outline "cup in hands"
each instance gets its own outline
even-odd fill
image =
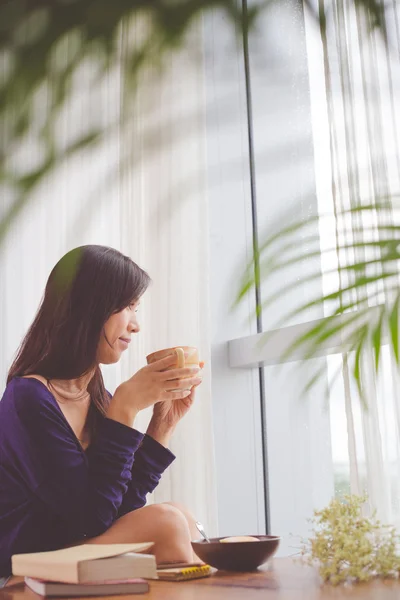
[[[115,392],[107,412],[108,417],[126,424],[131,425],[138,412],[159,402],[183,399],[190,395],[192,389],[201,383],[201,368],[199,362],[197,348],[180,347],[178,348],[171,348],[150,354],[147,358],[148,364],[130,378],[119,385]]]
[[[184,346],[168,348],[151,353],[146,357],[148,365],[152,364],[173,354],[176,354],[176,362],[164,370],[166,371],[172,371],[189,367],[198,367],[200,370],[199,359],[199,354],[196,347]],[[169,390],[173,392],[178,392],[183,390],[190,391],[191,387],[181,387]],[[188,376],[176,378],[179,381],[183,381],[186,379],[190,379],[194,375],[186,375]]]

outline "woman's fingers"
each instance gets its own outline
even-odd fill
[[[192,377],[198,374],[201,369],[197,366],[189,366],[191,367],[186,367],[178,369],[171,369],[167,371],[164,371],[158,374],[158,376],[161,381],[165,381],[178,379]]]
[[[200,361],[198,365],[192,365],[179,369],[171,369],[170,367],[177,364],[177,355],[173,353],[159,360],[153,362],[147,365],[148,370],[154,371],[165,372],[165,369],[169,369],[167,374],[177,372],[179,376],[189,375],[196,371],[203,368],[205,364],[204,361]]]
[[[165,390],[168,391],[178,389],[185,389],[190,388],[201,383],[201,377],[192,377],[190,378],[178,379],[165,381],[163,384]]]
[[[175,354],[171,354],[159,360],[155,361],[147,366],[148,370],[157,372],[158,371],[163,371],[169,367],[170,367],[177,364],[177,355]]]
[[[182,390],[169,391],[165,391],[164,394],[164,400],[180,400],[185,398],[191,395],[191,390],[189,389],[180,389]]]

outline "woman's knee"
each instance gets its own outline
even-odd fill
[[[174,532],[179,535],[190,539],[190,531],[188,523],[184,513],[177,506],[167,503],[151,505],[154,519],[155,519],[162,530],[172,534]]]
[[[186,519],[189,523],[189,524],[196,521],[194,517],[188,508],[184,505],[179,503],[171,502],[166,502],[162,504],[165,505],[172,507],[177,510],[182,514],[183,514]]]
[[[190,541],[191,539],[190,530],[185,516],[175,507],[164,504],[155,504],[146,506],[126,514],[116,521],[104,534],[87,541],[87,543],[130,543],[150,541],[154,543],[153,551],[156,556],[157,563],[170,562],[190,562],[193,558],[193,553]]]
[[[158,560],[162,562],[179,561],[190,562],[193,558],[193,553],[191,545],[191,533],[189,525],[185,516],[178,508],[167,504],[160,504],[158,505],[153,505],[154,526],[157,531],[156,542],[156,549],[158,556]]]
[[[197,528],[195,524],[196,523],[196,519],[187,507],[182,504],[173,502],[168,502],[163,504],[165,504],[175,508],[181,512],[184,516],[188,524],[192,539],[198,538],[198,532]]]

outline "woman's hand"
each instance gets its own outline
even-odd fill
[[[197,376],[199,368],[195,366],[165,370],[176,364],[177,357],[174,353],[140,369],[135,375],[118,387],[112,399],[106,416],[131,427],[138,412],[156,403],[165,402],[180,401],[189,396],[190,392],[185,388],[194,386],[199,383]]]
[[[187,396],[180,399],[163,401],[154,405],[152,418],[146,433],[163,445],[167,446],[170,438],[178,422],[184,417],[191,407],[195,398],[196,388],[201,384],[202,380],[201,372],[199,369],[195,382],[191,384],[191,389],[187,392]],[[186,387],[190,386],[189,380],[185,380],[182,384]],[[200,362],[200,369],[204,368],[204,362]],[[175,382],[175,387],[178,382]]]

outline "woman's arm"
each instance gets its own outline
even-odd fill
[[[175,458],[172,452],[146,434],[143,438],[142,442],[135,454],[133,466],[131,472],[132,477],[118,513],[118,518],[127,513],[142,507],[146,504],[146,500],[147,494],[152,493],[157,486],[163,473],[174,460]]]
[[[8,429],[6,441],[3,450],[4,456],[15,468],[27,487],[38,497],[65,523],[73,538],[93,537],[105,531],[115,519],[129,485],[134,455],[143,438],[143,434],[114,420],[106,418],[100,422],[96,436],[88,452],[83,452],[55,401],[47,391],[38,387],[38,382],[31,379],[16,379],[10,384],[13,397],[6,414],[7,422],[3,421],[1,426]]]
[[[201,382],[201,377],[193,387],[188,397],[183,400],[161,402],[154,406],[153,415],[141,445],[136,452],[132,472],[132,478],[117,517],[119,517],[146,504],[146,496],[154,490],[158,484],[162,474],[175,458],[173,454],[166,448],[178,422],[183,418],[194,402],[196,389]],[[202,368],[204,363],[200,363]]]

